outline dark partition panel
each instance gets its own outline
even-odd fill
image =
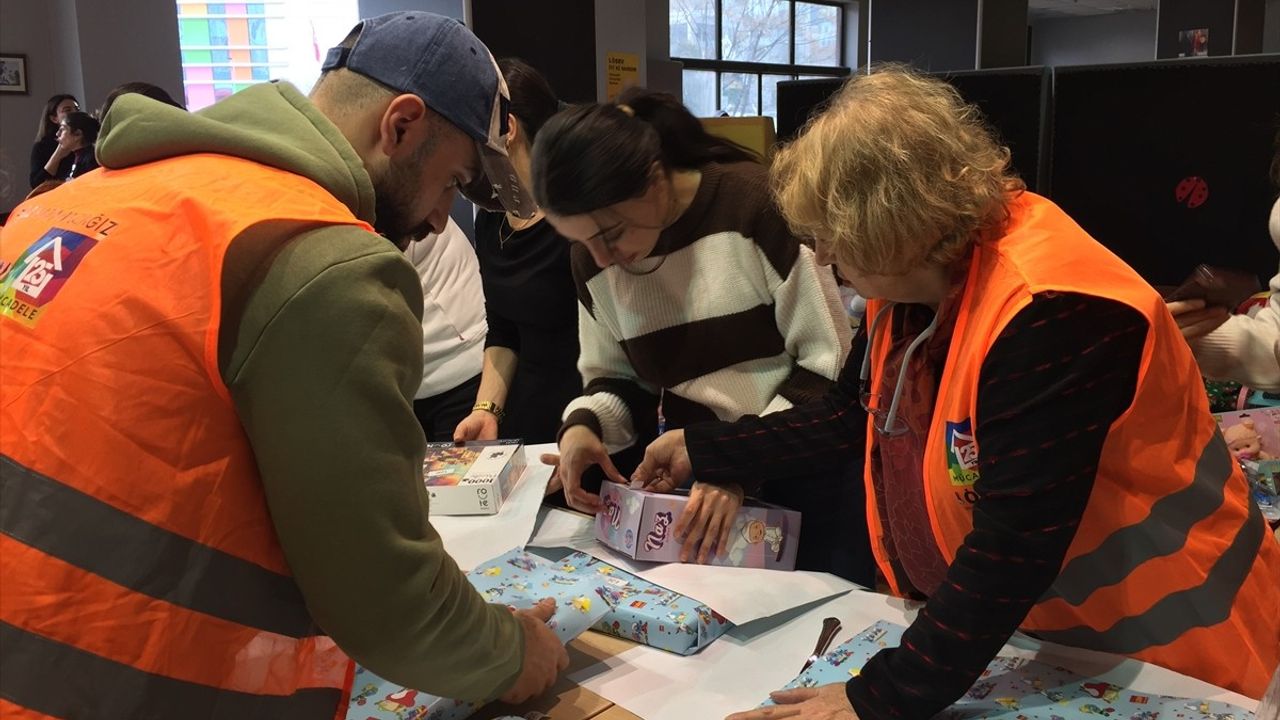
[[[1043,161],[1048,145],[1049,127],[1051,123],[1052,71],[1045,67],[1026,67],[1022,68],[950,73],[945,77],[967,101],[977,105],[1001,140],[1010,149],[1013,168],[1032,191],[1047,193],[1048,169]]]
[[[1267,233],[1267,217],[1275,193],[1268,176],[1280,111],[1280,55],[1245,58],[1160,61],[1144,64],[1063,68],[1056,70],[1054,122],[1052,132],[1052,197],[1087,230],[1132,265],[1153,284],[1177,284],[1200,262],[1249,270],[1264,280],[1276,272],[1277,253]]]
[[[793,140],[810,117],[819,113],[825,108],[828,100],[844,83],[844,78],[824,78],[820,79],[780,81],[777,86],[777,106],[776,127],[779,143]]]
[[[1032,190],[1041,190],[1047,171],[1040,159],[1047,142],[1051,78],[1049,68],[1030,67],[1025,68],[950,73],[943,76],[952,83],[966,100],[977,105],[1011,152],[1014,168]],[[821,111],[830,97],[839,89],[844,80],[813,80],[785,81],[778,84],[778,132],[780,140],[792,140],[812,113]]]
[[[596,102],[596,86],[595,7],[593,0],[471,0],[471,26],[476,35],[488,46],[495,57],[513,56],[521,58],[540,71],[546,77],[562,100],[569,102]]]

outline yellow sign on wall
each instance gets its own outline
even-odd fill
[[[608,101],[613,102],[623,90],[639,83],[639,55],[631,53],[609,52],[606,55],[606,97]]]

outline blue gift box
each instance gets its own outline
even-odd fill
[[[732,623],[699,601],[646,581],[582,552],[576,552],[562,559],[560,568],[563,572],[592,579],[596,594],[607,602],[611,609],[592,629],[681,655],[690,655],[699,651],[733,627]]]
[[[1254,715],[1228,703],[1139,692],[1026,658],[1001,656],[994,659],[968,692],[952,706],[935,716],[935,720],[1155,720],[1248,720]],[[899,645],[905,628],[881,620],[820,658],[785,688],[808,687],[845,682],[859,674],[862,667],[882,649]],[[767,700],[762,706],[774,704]]]
[[[490,602],[521,608],[531,607],[543,598],[555,598],[558,607],[548,625],[563,642],[568,642],[599,621],[609,610],[609,605],[597,595],[593,578],[566,574],[557,564],[520,550],[514,550],[478,566],[467,575],[471,583]],[[475,712],[481,704],[442,698],[384,680],[362,667],[357,666],[346,720],[462,720]]]

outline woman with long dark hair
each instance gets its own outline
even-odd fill
[[[455,440],[496,439],[499,434],[531,443],[554,442],[563,407],[582,391],[582,380],[577,368],[578,348],[576,298],[567,243],[539,212],[525,220],[508,213],[480,210],[475,221],[475,241],[483,284],[488,325],[483,373],[473,412],[455,428]],[[497,61],[511,96],[508,153],[523,185],[529,186],[531,145],[545,122],[558,112],[561,104],[543,75],[523,61],[509,58]]]
[[[822,395],[833,383],[848,351],[851,333],[831,272],[815,264],[813,253],[790,232],[770,197],[767,167],[749,150],[709,134],[679,101],[667,94],[632,88],[615,103],[577,107],[562,112],[544,126],[533,145],[533,193],[553,226],[570,241],[579,302],[580,370],[586,383],[584,393],[566,406],[559,438],[559,475],[569,504],[583,510],[597,510],[600,498],[583,487],[583,472],[595,465],[612,481],[626,482],[616,465],[633,464],[661,424],[671,430],[694,422],[771,413]],[[856,536],[829,523],[839,506],[850,517],[858,499],[839,495],[856,484],[800,478],[763,487],[762,497],[803,512],[806,537],[799,550],[799,567],[850,572],[833,566],[832,555]],[[742,488],[693,483],[688,508],[674,529],[684,545],[683,559],[704,562],[726,548]]]
[[[72,160],[68,155],[60,159],[60,163],[52,173],[46,171],[46,165],[59,145],[56,136],[63,120],[67,114],[80,110],[80,106],[75,96],[68,94],[56,94],[49,99],[40,118],[34,144],[31,151],[29,181],[32,188],[51,178],[65,179],[71,170]]]

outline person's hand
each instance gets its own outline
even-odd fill
[[[772,692],[769,697],[778,705],[732,714],[724,720],[765,720],[777,718],[797,718],[801,720],[857,720],[858,716],[849,702],[844,684],[838,683],[811,688],[798,688]]]
[[[594,465],[600,465],[609,480],[623,484],[628,483],[614,465],[601,439],[588,426],[578,425],[570,428],[561,437],[559,443],[560,451],[557,474],[563,486],[566,500],[571,507],[584,512],[597,513],[601,508],[599,496],[585,491],[581,486],[581,477],[585,470]]]
[[[651,443],[646,449],[644,458],[632,475],[632,482],[639,482],[645,489],[657,492],[668,492],[684,485],[692,474],[692,468],[685,440],[684,429],[666,432]]]
[[[562,489],[563,485],[560,479],[560,467],[559,469],[560,455],[553,453],[544,453],[539,457],[542,464],[551,466],[553,470],[546,489],[544,495],[549,496]]]
[[[45,172],[51,175],[56,176],[63,160],[73,154],[74,148],[69,147],[64,143],[67,136],[65,132],[60,138],[53,152],[44,167]]]
[[[1219,327],[1229,318],[1231,312],[1226,308],[1217,306],[1205,307],[1205,300],[1199,299],[1167,302],[1168,311],[1172,314],[1186,340],[1193,340],[1203,337]]]
[[[482,410],[475,410],[460,422],[455,429],[453,436],[454,442],[458,442],[494,440],[498,439],[498,423],[497,418],[493,413]]]
[[[735,484],[719,486],[695,482],[690,492],[689,500],[672,530],[676,538],[682,545],[680,555],[681,562],[688,562],[696,556],[696,563],[705,564],[717,554],[723,555],[727,548],[731,531],[744,496],[741,486]]]
[[[546,625],[554,614],[556,605],[553,599],[544,599],[531,609],[514,611],[524,638],[524,650],[521,669],[516,681],[499,699],[505,703],[518,704],[543,693],[554,684],[560,672],[568,666],[569,660],[567,652],[557,636]]]

